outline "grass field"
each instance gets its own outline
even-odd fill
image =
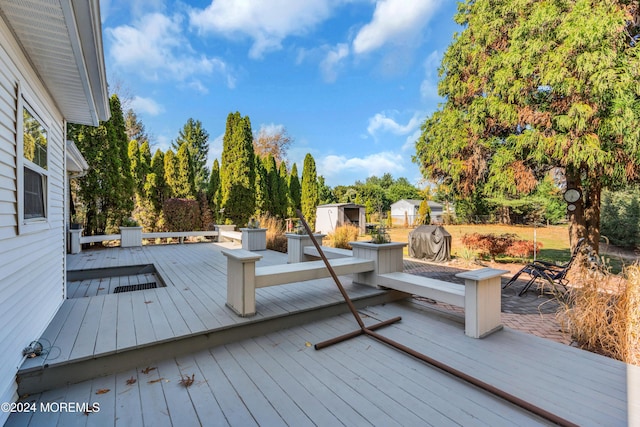
[[[542,245],[538,258],[550,261],[564,262],[570,259],[570,254],[569,234],[567,226],[552,226],[544,227],[518,226],[495,224],[484,224],[480,225],[471,224],[467,225],[448,225],[444,227],[452,236],[451,256],[456,257],[460,257],[464,255],[465,247],[461,241],[462,237],[466,234],[476,233],[485,234],[501,234],[510,233],[515,234],[522,240],[534,241],[534,234],[536,241],[541,243]],[[394,228],[387,230],[390,236],[392,241],[404,242],[408,242],[408,234],[414,229],[400,228]]]

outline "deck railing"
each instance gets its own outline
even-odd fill
[[[76,229],[70,230],[70,253],[75,254],[81,252],[83,244],[103,242],[106,241],[120,241],[121,247],[133,247],[142,246],[143,239],[169,239],[167,238],[178,239],[181,244],[186,237],[225,237],[229,239],[234,239],[241,234],[232,231],[235,226],[229,226],[219,227],[214,230],[171,232],[142,232],[142,227],[120,227],[121,234],[115,234],[84,236],[82,234],[83,229]]]

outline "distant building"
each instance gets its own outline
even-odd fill
[[[366,228],[365,206],[351,203],[339,203],[335,204],[318,205],[315,228],[315,232],[326,234],[333,233],[337,227],[345,225],[355,225],[359,230],[360,234],[365,234]]]
[[[404,225],[405,217],[406,217],[409,226],[414,226],[415,221],[418,216],[419,208],[422,200],[408,199],[401,199],[391,205],[391,213],[393,225],[400,226]],[[428,201],[428,204],[431,210],[431,223],[437,224],[443,222],[444,206],[438,202]]]

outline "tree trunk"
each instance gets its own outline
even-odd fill
[[[567,169],[566,176],[567,189],[574,188],[579,190],[582,195],[581,199],[574,203],[575,210],[568,212],[570,243],[573,252],[579,238],[586,238],[587,242],[596,253],[599,253],[600,228],[600,209],[601,193],[602,187],[600,182],[596,179],[591,180],[587,185],[583,185],[579,172],[570,173]]]

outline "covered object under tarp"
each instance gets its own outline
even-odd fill
[[[423,225],[410,232],[408,238],[409,242],[409,256],[418,259],[425,259],[438,262],[442,262],[450,260],[451,236],[442,226],[430,225]]]

